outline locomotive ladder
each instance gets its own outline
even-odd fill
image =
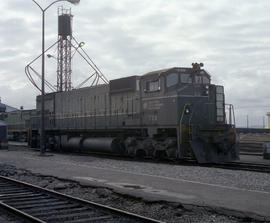
[[[191,156],[191,154],[190,154],[189,155],[187,150],[185,151],[182,149],[180,148],[190,148],[190,143],[192,139],[192,128],[190,124],[190,119],[188,125],[183,125],[184,116],[187,114],[187,109],[189,109],[191,105],[192,104],[185,104],[180,117],[179,126],[179,138],[180,150],[180,154],[185,157]],[[189,151],[189,153],[191,153],[191,151]],[[190,113],[190,110],[189,111]]]

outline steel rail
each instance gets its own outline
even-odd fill
[[[47,206],[50,207],[50,198],[53,202],[58,203],[63,206],[63,207],[57,211],[64,211],[66,207],[65,206],[65,202],[70,205],[80,205],[80,208],[85,208],[90,212],[86,212],[85,215],[91,215],[91,211],[95,213],[102,213],[104,216],[89,216],[88,221],[86,218],[85,222],[97,221],[100,220],[104,222],[113,218],[113,222],[134,222],[157,223],[161,223],[162,221],[157,220],[142,216],[132,213],[115,208],[71,196],[37,186],[27,183],[12,179],[8,177],[0,176],[0,206],[21,217],[28,219],[31,222],[44,223],[48,222],[52,222],[56,223],[55,219],[61,218],[61,214],[58,214],[54,219],[54,216],[50,216],[53,220],[46,221],[46,216],[44,220],[40,217],[35,217],[35,213],[36,213],[39,213],[33,209],[36,208],[44,208],[41,202],[38,206],[38,202],[42,201],[42,199],[30,198],[25,198],[29,193],[34,196],[42,196],[46,197]],[[61,220],[58,222],[75,222],[75,220]],[[30,210],[34,212],[33,216]],[[7,187],[4,186],[7,182]],[[77,216],[76,215],[71,217],[73,218]],[[51,212],[55,210],[50,209]],[[69,212],[64,215],[70,214]],[[15,190],[15,193],[11,192]],[[77,210],[79,208],[76,206]],[[72,210],[70,208],[70,213]],[[26,209],[27,211],[23,211]],[[46,209],[42,211],[46,211]]]
[[[6,210],[11,213],[13,213],[17,216],[23,217],[22,218],[27,220],[28,222],[39,223],[46,223],[46,222],[39,219],[30,215],[15,208],[0,201],[0,206],[1,208]]]
[[[241,162],[230,162],[226,163],[215,164],[205,165],[207,166],[214,167],[218,168],[234,170],[240,170],[256,172],[266,173],[270,173],[270,165],[257,163]]]

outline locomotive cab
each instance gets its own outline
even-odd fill
[[[141,77],[140,81],[141,85],[141,92],[142,110],[141,115],[142,121],[141,125],[147,127],[147,134],[152,140],[152,144],[155,148],[154,156],[159,156],[156,154],[161,154],[166,157],[184,159],[188,158],[195,159],[201,163],[228,161],[238,159],[235,128],[232,124],[226,124],[225,106],[224,87],[211,84],[211,76],[206,70],[202,69],[203,64],[194,63],[192,68],[181,68],[177,67],[148,73]]]
[[[210,76],[206,71],[201,69],[201,65],[193,64],[193,67],[189,75],[190,77],[190,85],[192,85],[193,91],[191,91],[190,97],[186,96],[179,104],[179,107],[182,111],[179,116],[180,119],[179,124],[179,137],[180,157],[194,157],[199,163],[218,162],[224,162],[239,159],[238,150],[238,145],[236,135],[235,126],[231,123],[227,123],[225,109],[225,99],[223,86],[214,85],[210,83]],[[180,89],[180,97],[183,96]]]

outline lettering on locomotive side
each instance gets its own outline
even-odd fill
[[[144,109],[149,110],[159,110],[164,104],[159,101],[161,100],[151,100],[153,101],[145,102],[143,105]]]
[[[151,122],[155,121],[158,121],[158,116],[155,114],[150,115],[148,117],[149,121],[153,121]]]

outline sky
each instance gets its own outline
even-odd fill
[[[48,47],[57,40],[57,10],[60,5],[72,9],[73,19],[73,36],[79,41],[85,42],[84,49],[109,80],[130,75],[141,75],[154,70],[172,67],[190,67],[192,62],[204,62],[204,67],[211,75],[213,84],[225,85],[226,103],[234,104],[237,126],[246,126],[248,117],[249,127],[253,126],[262,127],[265,114],[270,111],[269,95],[270,69],[270,12],[270,0],[168,0],[123,0],[111,1],[81,0],[79,5],[72,5],[66,2],[57,3],[47,10],[45,31],[46,47]],[[30,0],[0,1],[0,96],[3,103],[16,107],[24,106],[25,109],[35,108],[35,99],[39,92],[29,81],[24,72],[25,66],[32,60],[41,53],[41,10]],[[91,70],[77,57],[73,63],[73,77],[72,81],[75,86],[89,76]],[[52,83],[56,84],[56,61],[51,58],[46,58],[46,79]],[[53,2],[52,0],[36,0],[43,8]],[[36,71],[40,71],[40,61],[36,61]],[[56,49],[52,49],[49,53],[56,55]]]

